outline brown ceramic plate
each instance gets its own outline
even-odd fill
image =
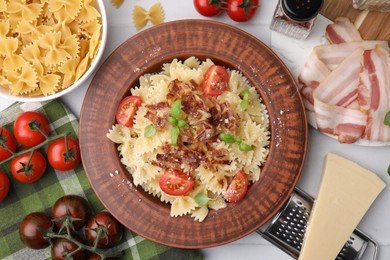
[[[279,58],[262,42],[240,29],[221,23],[203,20],[182,20],[163,24],[137,34],[125,42],[112,53],[97,72],[86,94],[82,108],[80,121],[79,134],[84,168],[92,187],[103,204],[121,223],[131,230],[146,238],[166,245],[184,248],[200,248],[216,246],[236,240],[254,231],[266,222],[278,211],[288,198],[297,182],[302,170],[306,153],[308,131],[304,107],[295,82],[289,71]],[[115,114],[117,106],[121,99],[129,94],[129,89],[139,84],[138,79],[143,73],[159,72],[163,63],[169,62],[175,58],[184,59],[194,55],[202,61],[209,57],[217,64],[241,71],[257,89],[268,109],[271,125],[271,137],[270,152],[259,181],[250,187],[244,200],[217,211],[211,211],[203,223],[195,222],[190,216],[170,218],[170,206],[165,204],[131,184],[131,177],[121,164],[116,146],[105,135],[115,122]]]

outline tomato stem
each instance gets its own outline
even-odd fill
[[[52,136],[47,136],[43,131],[39,129],[44,136],[45,136],[46,140],[39,144],[28,149],[15,153],[11,151],[10,151],[9,147],[5,144],[5,148],[11,152],[12,154],[13,155],[0,162],[0,166],[1,165],[15,158],[27,153],[36,151],[37,150],[53,141],[58,139],[64,137],[66,138],[70,133],[71,132],[66,132]]]

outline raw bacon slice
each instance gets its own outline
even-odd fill
[[[360,48],[357,49],[341,63],[339,67],[328,75],[320,84],[315,91],[315,97],[325,103],[338,106],[346,107],[350,104],[357,99],[358,93],[359,77],[361,69],[360,61],[362,57],[364,50]]]
[[[329,24],[326,29],[326,37],[330,43],[335,44],[343,43],[348,42],[362,41],[362,39],[359,32],[356,27],[352,24],[348,18],[342,17],[338,17],[333,24]]]
[[[314,110],[316,114],[316,121],[318,129],[323,132],[338,136],[339,143],[353,143],[363,135],[367,122],[367,115],[356,109],[356,103],[354,102],[357,98],[359,81],[359,76],[361,68],[360,61],[362,57],[364,50],[360,48],[355,51],[342,62],[338,68],[330,73],[328,77],[321,82],[314,92]]]
[[[319,60],[320,60],[331,70],[336,69],[339,64],[355,50],[359,48],[362,48],[366,50],[374,49],[378,45],[382,46],[388,50],[389,50],[387,41],[363,41],[359,42],[352,42],[330,45],[322,45],[314,47],[313,50],[316,54]]]
[[[357,141],[363,134],[365,130],[367,122],[367,115],[358,110],[354,109],[346,108],[337,106],[329,105],[315,98],[315,108],[317,129],[322,132],[337,136],[340,143],[353,143]]]
[[[363,53],[362,64],[363,69],[361,75],[361,83],[359,99],[360,106],[368,112],[368,123],[362,138],[378,141],[390,141],[390,127],[383,124],[385,115],[390,109],[390,61],[389,52],[379,46],[373,50],[368,50]]]

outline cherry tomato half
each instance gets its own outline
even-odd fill
[[[206,72],[203,80],[201,86],[202,84],[202,90],[205,95],[210,96],[217,96],[222,94],[226,89],[228,84],[229,78],[228,72],[227,71],[223,66],[213,65],[206,71]]]
[[[13,151],[14,153],[16,150],[16,141],[14,137],[6,128],[2,127],[0,127],[0,134],[1,138],[5,141],[5,145],[7,145],[9,149]],[[0,146],[0,161],[2,161],[8,158],[12,155],[7,149]]]
[[[14,178],[20,182],[31,183],[36,181],[42,177],[46,169],[47,164],[45,158],[39,151],[35,150],[31,157],[31,152],[22,155],[12,159],[11,164],[11,172]],[[29,161],[30,158],[30,163]]]
[[[167,194],[175,196],[182,196],[188,194],[192,189],[194,185],[194,181],[191,177],[184,173],[178,170],[170,169],[169,169],[160,177],[159,181],[159,185],[162,191],[166,193]]]
[[[227,8],[226,10],[229,17],[233,20],[239,22],[244,22],[250,20],[255,14],[259,5],[259,0],[227,0]]]
[[[116,120],[118,123],[128,127],[132,127],[133,125],[133,120],[138,108],[142,103],[142,99],[138,96],[128,96],[123,99],[120,103],[117,110],[116,115]]]
[[[87,240],[90,245],[94,245],[95,241],[97,237],[97,231],[98,225],[102,227],[107,230],[106,234],[103,234],[99,239],[97,243],[97,248],[109,248],[119,243],[122,238],[123,234],[123,227],[110,213],[106,212],[99,212],[89,219],[88,223],[86,224],[85,235]]]
[[[10,181],[8,177],[4,172],[0,171],[0,202],[4,200],[7,196],[10,188]]]
[[[248,186],[248,180],[245,174],[241,169],[235,176],[229,186],[224,197],[226,201],[233,203],[242,200],[245,196],[247,192]]]
[[[32,130],[30,127],[31,124],[37,124],[42,131],[47,135],[49,134],[49,125],[45,117],[41,113],[33,111],[28,111],[20,114],[16,119],[14,123],[14,132],[16,140],[21,144],[28,147],[32,147],[37,145],[45,141],[46,137],[39,132],[39,130]]]
[[[74,230],[78,230],[84,226],[87,222],[89,218],[89,214],[90,210],[87,201],[82,197],[75,195],[65,195],[56,201],[52,208],[52,218],[56,219],[55,223],[60,229],[62,226],[62,222],[58,220],[68,215],[73,218],[77,218],[79,220],[73,220],[72,223]]]
[[[67,142],[68,150],[66,149],[65,138],[61,138],[54,141],[49,144],[47,152],[48,161],[51,166],[55,169],[61,171],[67,171],[75,168],[81,161],[79,145],[78,141],[74,138],[68,136],[66,138]]]
[[[45,213],[41,212],[36,212],[26,215],[20,224],[19,228],[19,232],[21,240],[27,247],[35,249],[41,249],[46,247],[50,245],[50,241],[44,238],[43,232],[44,233],[49,230],[52,226],[52,222],[50,216]]]
[[[223,11],[220,6],[220,4],[221,4],[219,0],[193,0],[195,8],[198,12],[200,14],[207,17],[210,17],[218,15]]]

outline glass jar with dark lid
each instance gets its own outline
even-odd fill
[[[280,0],[276,8],[272,22],[270,28],[275,31],[279,32],[294,38],[301,39],[305,39],[309,35],[312,28],[315,20],[323,4],[323,0]]]

